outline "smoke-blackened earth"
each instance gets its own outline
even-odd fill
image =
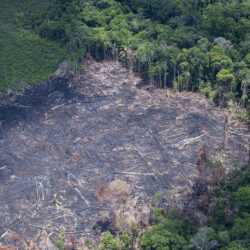
[[[0,240],[5,244],[11,243],[23,246],[23,240],[32,240],[41,244],[41,235],[51,234],[52,241],[56,239],[55,234],[65,229],[66,233],[75,235],[77,239],[84,238],[94,239],[104,230],[120,230],[134,220],[141,226],[147,225],[150,219],[150,204],[156,192],[161,191],[165,204],[182,206],[190,194],[198,172],[197,165],[201,148],[206,147],[212,156],[220,160],[228,172],[234,161],[240,166],[245,165],[249,158],[248,143],[249,137],[248,128],[241,124],[224,110],[215,107],[198,94],[186,93],[175,93],[169,90],[158,90],[140,86],[140,80],[119,64],[114,62],[98,63],[93,61],[88,67],[86,74],[74,77],[69,74],[62,78],[57,77],[51,78],[45,83],[27,88],[19,93],[13,93],[3,96],[0,100],[0,120],[1,124],[0,141]]]

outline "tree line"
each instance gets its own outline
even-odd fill
[[[213,0],[102,0],[52,0],[48,9],[37,12],[25,10],[15,15],[16,24],[24,28],[34,30],[43,38],[57,42],[70,53],[75,69],[86,60],[89,54],[97,60],[109,59],[122,61],[133,71],[148,79],[152,85],[162,88],[171,87],[178,91],[198,91],[213,99],[215,103],[223,107],[234,103],[250,110],[250,55],[249,51],[250,45],[250,4],[248,0],[233,0],[227,1]]]

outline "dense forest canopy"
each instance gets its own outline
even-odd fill
[[[125,61],[129,67],[139,74],[149,79],[152,84],[162,88],[170,87],[180,91],[184,90],[191,91],[199,91],[212,98],[219,106],[225,106],[234,102],[249,109],[249,102],[250,56],[249,52],[250,44],[250,2],[246,0],[232,0],[228,1],[214,0],[118,0],[61,0],[45,1],[41,4],[37,1],[18,1],[12,0],[8,7],[15,9],[11,18],[15,25],[26,30],[34,31],[42,37],[55,42],[65,49],[69,54],[76,70],[89,54],[98,60],[105,59],[119,59]]]

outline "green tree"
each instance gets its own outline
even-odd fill
[[[100,246],[100,249],[103,250],[117,250],[119,249],[118,244],[113,235],[108,231],[106,232],[104,232]]]
[[[231,93],[232,94],[235,87],[235,77],[230,71],[226,69],[221,69],[216,76],[217,80],[216,88],[217,88],[219,99],[219,104],[224,107],[229,99]]]
[[[245,212],[249,211],[250,207],[250,186],[246,186],[244,187],[240,187],[235,194],[235,199],[237,203],[240,207],[242,210],[243,211],[247,211]]]

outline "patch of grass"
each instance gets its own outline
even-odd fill
[[[7,88],[18,89],[20,85],[25,85],[43,81],[51,75],[57,68],[60,62],[68,57],[67,53],[55,43],[42,39],[37,35],[33,33],[13,26],[5,23],[0,25],[0,91],[6,91]]]

